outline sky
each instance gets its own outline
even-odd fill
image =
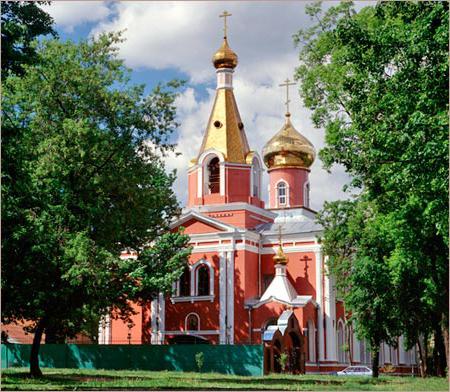
[[[312,23],[305,11],[306,2],[300,1],[272,1],[160,2],[130,1],[122,2],[64,1],[42,6],[54,19],[61,39],[70,39],[76,41],[107,31],[124,31],[125,42],[121,44],[119,55],[132,70],[132,83],[145,83],[147,93],[159,82],[167,82],[175,77],[187,81],[176,102],[179,127],[175,136],[178,151],[182,155],[169,157],[166,162],[168,170],[177,169],[177,180],[173,187],[182,206],[187,201],[187,170],[190,159],[197,156],[214,98],[216,77],[211,57],[221,44],[223,32],[223,19],[218,17],[225,9],[233,15],[228,18],[228,32],[229,44],[239,57],[239,63],[234,74],[234,92],[251,149],[260,153],[264,145],[283,125],[285,109],[285,89],[278,86],[287,78],[292,79],[299,62],[298,55],[299,49],[294,46],[292,36],[300,29],[307,28]],[[350,179],[342,167],[333,167],[330,173],[324,170],[320,159],[316,158],[310,172],[311,207],[319,211],[325,202],[349,197],[341,189]],[[317,152],[324,146],[324,130],[314,128],[310,118],[311,112],[304,107],[298,92],[298,87],[291,88],[291,118],[295,128],[312,142]],[[268,173],[263,173],[263,198],[267,201]],[[337,3],[324,2],[324,8]],[[357,3],[357,8],[371,3]]]

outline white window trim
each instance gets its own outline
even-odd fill
[[[192,312],[188,314],[187,315],[185,318],[185,331],[200,331],[200,318],[198,314],[194,312]],[[187,324],[189,316],[191,316],[191,315],[195,316],[197,319],[198,329],[196,330],[192,330],[188,329],[188,325]]]
[[[310,206],[310,182],[308,181],[306,182],[305,183],[303,189],[303,206],[309,208]],[[309,187],[309,191],[308,189]]]
[[[180,292],[180,283],[181,277],[174,283],[173,287],[175,295],[175,297],[180,297],[181,299]],[[192,265],[188,265],[189,271],[190,286],[190,290],[192,294]]]
[[[204,264],[205,265],[209,268],[210,288],[209,296],[214,296],[214,269],[210,263],[206,260],[205,259],[201,259],[194,263],[191,267],[191,296],[200,297],[205,297],[203,296],[199,296],[198,293],[198,271],[200,266]]]
[[[275,183],[275,204],[276,208],[284,207],[285,208],[289,208],[290,206],[289,197],[290,193],[290,189],[289,184],[287,181],[282,178]],[[282,205],[279,204],[278,186],[282,181],[285,185],[286,193],[286,203]]]
[[[199,169],[198,170],[197,196],[197,197],[201,197],[209,194],[207,187],[208,178],[207,171],[207,166],[211,159],[215,157],[219,158],[220,172],[220,189],[219,194],[224,197],[225,193],[225,162],[224,155],[220,152],[214,149],[209,149],[201,154],[198,160]]]
[[[261,199],[261,195],[262,175],[263,170],[262,168],[261,161],[259,157],[260,156],[255,155],[252,160],[251,170],[250,181],[250,195],[257,198]],[[255,168],[257,170],[258,180],[259,184],[258,183],[257,194],[254,194],[254,172]],[[258,165],[257,169],[255,167],[255,161]]]
[[[170,300],[172,304],[179,303],[188,302],[192,303],[202,301],[207,301],[214,302],[214,298],[216,298],[212,295],[207,295],[209,296],[197,296],[171,297]]]

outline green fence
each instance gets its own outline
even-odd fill
[[[202,371],[241,375],[263,375],[263,345],[125,345],[87,345],[65,344],[42,344],[39,353],[41,367],[62,368],[97,369],[126,369],[192,371],[196,370],[195,355],[200,352],[204,352],[204,363]],[[28,367],[31,345],[13,344],[1,344],[1,368],[16,367]]]

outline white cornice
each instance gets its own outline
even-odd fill
[[[218,212],[231,211],[244,210],[263,216],[267,218],[271,221],[277,216],[277,214],[265,209],[251,205],[252,204],[241,202],[235,202],[231,203],[223,204],[205,205],[195,206],[191,207],[191,209],[199,213],[205,213]]]
[[[185,212],[180,218],[175,221],[169,226],[171,229],[177,227],[190,220],[194,219],[228,232],[232,232],[236,230],[236,227],[230,225],[218,220],[191,210]]]

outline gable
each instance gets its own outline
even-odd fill
[[[194,218],[182,223],[176,226],[180,227],[181,226],[185,228],[185,234],[200,234],[211,233],[224,232],[225,230],[216,226],[200,221]]]

